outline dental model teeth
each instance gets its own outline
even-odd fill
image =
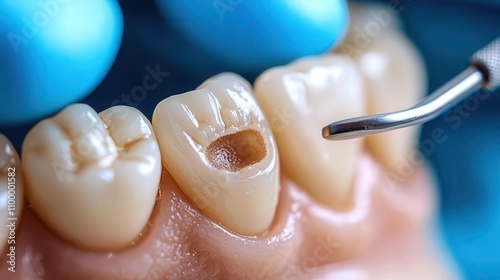
[[[384,5],[358,5],[350,3],[351,18],[350,27],[344,42],[338,49],[350,54],[357,64],[364,77],[367,96],[368,113],[373,114],[389,112],[410,108],[423,98],[426,92],[426,77],[424,65],[418,51],[399,29],[400,25],[399,19],[388,11]],[[387,168],[394,172],[398,172],[407,161],[414,146],[414,140],[418,138],[419,126],[415,126],[369,136],[366,143],[371,154]],[[380,28],[378,34],[363,33],[359,30],[371,30],[367,27],[378,24]]]
[[[160,179],[161,165],[159,149],[150,123],[140,112],[133,108],[122,106],[112,107],[98,114],[87,105],[77,104],[65,109],[54,117],[40,122],[28,133],[23,144],[23,165],[26,176],[26,194],[32,209],[45,224],[65,240],[90,249],[103,250],[117,249],[132,244],[148,221],[154,205]]]
[[[287,66],[272,68],[260,75],[255,84],[256,97],[267,118],[272,126],[278,145],[284,172],[300,186],[307,190],[317,201],[335,208],[342,208],[346,206],[353,179],[355,165],[362,146],[361,140],[357,139],[340,142],[327,141],[322,138],[321,131],[323,126],[334,121],[366,114],[362,79],[353,62],[348,58],[338,55],[329,55],[322,57],[314,57],[301,59]]]
[[[234,74],[225,73],[216,76],[206,81],[195,90],[184,94],[170,97],[159,103],[153,114],[153,126],[158,137],[164,165],[183,191],[200,210],[226,227],[242,235],[259,235],[266,231],[272,222],[276,210],[279,191],[279,161],[274,138],[264,117],[252,95],[250,85],[242,78]]]
[[[0,228],[0,253],[6,252],[9,260],[13,253],[14,261],[15,259],[16,231],[20,223],[21,215],[23,207],[23,189],[24,185],[23,178],[23,173],[21,169],[21,162],[12,144],[4,135],[0,133],[0,221],[2,221]]]

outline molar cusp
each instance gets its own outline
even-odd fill
[[[133,143],[149,138],[154,137],[154,134],[147,120],[136,109],[125,106],[117,106],[108,109],[98,114],[102,120],[103,125],[102,126],[106,133],[112,141],[111,145],[116,146],[118,150],[123,150],[127,146]]]
[[[236,172],[263,160],[267,154],[267,148],[263,136],[259,131],[252,129],[247,129],[231,134],[222,136],[210,143],[206,150],[205,155],[209,163],[215,168],[232,172]]]
[[[59,126],[60,129],[66,134],[68,138],[75,138],[89,131],[96,130],[103,130],[102,122],[97,113],[89,106],[85,104],[75,104],[67,107],[51,119],[44,120],[43,122],[52,122]]]
[[[73,140],[73,144],[71,145],[73,149],[73,154],[76,162],[83,164],[96,162],[100,161],[104,158],[115,157],[118,152],[114,142],[112,138],[105,132],[101,130],[96,128],[81,134]]]

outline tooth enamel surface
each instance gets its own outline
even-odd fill
[[[7,248],[13,245],[15,246],[15,238],[15,232],[20,222],[23,206],[23,189],[24,185],[23,178],[23,173],[21,167],[21,163],[17,154],[12,144],[4,135],[0,133],[0,221],[5,224],[0,225],[0,253],[6,252],[11,253]]]
[[[426,76],[423,62],[417,50],[409,40],[398,28],[399,19],[388,11],[385,5],[357,5],[351,4],[351,16],[350,29],[346,37],[345,44],[356,45],[356,36],[361,36],[359,32],[368,24],[370,18],[372,25],[378,22],[382,26],[378,35],[369,38],[367,45],[352,53],[352,57],[356,62],[364,77],[368,104],[368,114],[374,114],[395,111],[409,108],[415,105],[426,95]],[[387,168],[393,171],[397,171],[399,167],[414,147],[415,140],[418,136],[419,130],[418,126],[411,127],[375,135],[368,137],[366,143],[369,151]],[[373,11],[377,11],[378,18],[373,17]],[[349,50],[341,46],[339,50]]]
[[[360,139],[334,142],[324,140],[321,133],[322,127],[333,121],[366,114],[362,79],[353,62],[348,58],[338,55],[328,55],[323,57],[313,57],[301,59],[287,66],[272,68],[260,75],[255,84],[255,94],[260,105],[270,123],[277,141],[283,170],[289,176],[300,186],[304,188],[321,203],[334,207],[343,207],[350,192],[356,161],[361,149],[362,143]]]
[[[28,133],[23,144],[23,165],[26,176],[26,194],[32,208],[42,221],[62,238],[76,244],[90,249],[103,250],[117,249],[132,244],[148,221],[154,205],[159,183],[161,168],[160,152],[150,123],[145,116],[134,108],[123,106],[112,107],[98,114],[89,105],[77,104],[66,108],[53,118],[41,121]]]
[[[159,103],[153,114],[153,126],[157,134],[162,155],[163,164],[184,192],[200,210],[223,225],[240,234],[247,235],[258,235],[264,232],[271,224],[275,213],[279,191],[279,161],[273,136],[267,123],[252,95],[250,85],[242,78],[234,74],[225,73],[216,76],[206,81],[194,91],[170,97]]]

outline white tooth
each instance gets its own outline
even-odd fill
[[[365,50],[382,34],[390,32],[398,32],[401,27],[401,20],[394,14],[400,11],[401,6],[382,5],[375,3],[356,3],[351,1],[348,3],[349,17],[349,24],[348,29],[340,45],[336,47],[335,52],[343,54],[353,58],[353,56],[361,54]]]
[[[275,213],[279,191],[279,163],[274,139],[267,123],[252,95],[250,85],[242,78],[234,74],[225,73],[216,76],[208,80],[195,90],[184,94],[170,97],[159,103],[153,114],[153,126],[158,137],[163,163],[185,194],[206,214],[235,232],[245,235],[257,235],[263,233],[271,224]]]
[[[301,59],[287,66],[270,69],[262,74],[257,80],[255,86],[256,97],[261,107],[271,124],[277,141],[284,172],[320,202],[335,208],[342,208],[348,203],[347,199],[353,179],[355,163],[360,152],[362,143],[360,139],[337,142],[326,141],[322,137],[322,127],[333,121],[365,114],[365,103],[363,90],[362,79],[353,62],[348,58],[338,55],[329,55],[322,57],[314,57]]]
[[[77,104],[65,109],[53,118],[40,122],[28,133],[23,144],[23,165],[26,176],[26,194],[32,208],[47,225],[64,239],[87,248],[101,250],[117,249],[133,243],[148,221],[154,205],[159,183],[161,169],[160,152],[150,123],[144,115],[135,109],[124,106],[112,107],[98,114],[87,105]]]
[[[407,37],[399,31],[399,24],[399,19],[388,11],[385,5],[351,5],[351,25],[345,43],[355,45],[355,40],[360,38],[360,30],[370,31],[369,26],[379,25],[380,29],[376,36],[370,37],[370,32],[365,32],[365,37],[369,38],[366,44],[356,52],[351,52],[353,58],[357,63],[364,77],[365,81],[368,105],[368,114],[374,114],[402,110],[413,106],[426,94],[426,74],[422,59],[417,50]],[[414,140],[418,137],[419,127],[415,126],[368,137],[366,142],[369,151],[387,168],[396,172],[414,148]],[[348,50],[341,46],[339,50]]]
[[[23,207],[23,186],[24,188],[23,173],[21,167],[21,163],[16,151],[12,144],[4,135],[0,133],[0,222],[0,253],[5,251],[8,255],[16,252],[10,248],[17,246],[16,241],[16,230],[19,226]],[[10,256],[6,260],[10,260]]]

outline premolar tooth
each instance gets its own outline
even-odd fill
[[[365,114],[365,105],[362,79],[351,59],[337,55],[329,55],[322,57],[313,57],[301,59],[287,66],[270,69],[259,76],[255,85],[256,98],[268,119],[272,121],[274,133],[277,141],[284,172],[322,203],[337,208],[343,208],[346,204],[353,178],[355,163],[360,152],[362,141],[358,139],[341,142],[335,142],[327,141],[322,138],[321,131],[323,126],[333,121]]]
[[[426,94],[426,76],[422,58],[415,47],[399,29],[400,24],[393,24],[381,29],[380,34],[370,39],[369,43],[357,52],[353,52],[352,57],[357,63],[364,77],[366,87],[369,114],[383,113],[405,109],[413,106]],[[414,140],[418,137],[419,127],[411,127],[374,135],[367,138],[366,144],[370,152],[387,168],[396,172],[400,166],[410,154],[414,146]],[[351,43],[356,34],[353,28],[367,26],[367,15],[373,11],[386,12],[390,23],[399,22],[398,18],[387,11],[383,5],[361,5],[350,3],[351,16],[350,29],[346,37],[346,43]],[[347,49],[340,46],[340,50]]]
[[[4,135],[0,133],[0,220],[2,223],[0,226],[0,253],[6,252],[7,254],[12,254],[12,251],[14,252],[14,264],[15,262],[15,251],[16,250],[11,250],[11,246],[17,246],[15,238],[17,229],[20,222],[24,201],[23,192],[24,185],[23,174],[20,160],[12,144]],[[9,261],[11,255],[8,255],[7,261]]]
[[[206,81],[194,91],[168,98],[159,103],[153,114],[153,126],[158,136],[163,163],[185,194],[206,214],[236,232],[245,235],[258,235],[264,232],[272,222],[276,208],[279,190],[279,161],[273,136],[267,123],[252,95],[250,85],[243,79],[237,75],[225,73],[216,76]]]
[[[26,173],[26,194],[33,210],[47,225],[64,239],[87,248],[101,250],[117,249],[131,244],[143,229],[148,221],[154,205],[159,182],[161,169],[160,152],[150,123],[140,112],[133,108],[122,106],[112,107],[98,114],[87,105],[77,104],[65,109],[53,118],[41,121],[28,133],[23,144],[23,166]]]

